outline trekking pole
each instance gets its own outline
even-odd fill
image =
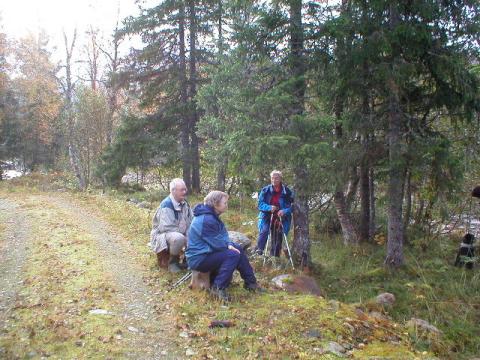
[[[271,224],[272,228],[272,238],[270,252],[270,257],[275,257],[276,255],[276,249],[278,245],[278,231],[277,227],[275,223],[273,223]],[[272,263],[274,260],[275,259],[272,259]]]
[[[170,287],[168,291],[170,291],[178,287],[189,279],[190,279],[192,275],[192,271],[189,271],[178,280]]]
[[[283,225],[284,224],[280,222],[281,226],[281,229],[285,243],[287,250],[288,255],[292,268],[292,270],[295,270],[291,253],[287,238],[287,236],[284,231]]]
[[[271,243],[272,227],[271,229],[273,218],[273,211],[271,214],[269,226],[269,231],[266,243],[265,248],[263,252],[263,264],[265,267],[266,262],[268,247],[269,243]]]
[[[295,270],[292,257],[289,245],[287,239],[287,237],[285,233],[283,233],[284,238],[288,254],[289,258],[292,268],[292,270]]]

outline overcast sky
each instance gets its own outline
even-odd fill
[[[69,35],[73,34],[73,30],[77,28],[79,42],[84,42],[83,35],[91,26],[99,29],[105,39],[109,39],[115,27],[118,10],[120,14],[120,20],[130,15],[139,15],[139,10],[135,0],[0,0],[0,25],[9,38],[17,39],[26,35],[30,32],[36,34],[43,28],[49,36],[51,48],[56,47],[55,58],[63,58],[63,30]],[[141,0],[142,4],[151,5],[159,1]]]

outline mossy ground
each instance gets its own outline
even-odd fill
[[[31,226],[31,236],[27,239],[29,249],[22,280],[22,285],[9,321],[8,329],[0,338],[0,347],[4,349],[5,358],[17,358],[50,356],[54,358],[114,358],[126,352],[122,342],[117,338],[122,332],[118,317],[108,315],[98,316],[89,314],[89,310],[99,308],[115,312],[116,304],[112,295],[116,291],[100,263],[98,254],[92,240],[78,229],[73,219],[42,202],[39,197],[16,194],[15,201],[22,204],[20,209],[26,212]]]
[[[480,337],[472,336],[480,331],[480,276],[478,269],[471,271],[452,266],[461,237],[461,235],[441,237],[429,241],[429,245],[424,251],[413,243],[405,248],[406,266],[395,272],[388,272],[383,266],[385,251],[383,246],[367,244],[357,249],[344,247],[339,238],[323,238],[313,246],[313,256],[321,265],[317,279],[320,285],[327,293],[329,298],[334,298],[347,303],[357,303],[367,308],[372,305],[368,300],[383,292],[390,292],[396,296],[396,303],[388,312],[398,323],[403,323],[414,317],[426,320],[444,332],[441,339],[429,339],[417,333],[410,333],[412,342],[418,349],[432,350],[443,358],[460,359],[468,359],[480,353]],[[425,238],[417,240],[425,243]]]
[[[113,225],[135,250],[137,257],[149,272],[147,282],[161,294],[158,300],[175,310],[178,333],[185,336],[182,347],[193,350],[196,358],[335,358],[334,354],[323,352],[327,343],[333,341],[351,346],[351,355],[356,358],[400,359],[429,358],[434,354],[440,358],[466,359],[480,352],[479,340],[475,335],[479,330],[479,276],[476,271],[470,272],[451,266],[459,239],[445,237],[434,239],[423,253],[413,245],[405,247],[407,267],[395,272],[388,272],[383,268],[384,246],[368,244],[355,248],[344,247],[339,238],[314,234],[312,256],[316,265],[314,274],[326,298],[286,294],[271,289],[264,295],[246,293],[236,277],[232,289],[234,301],[227,309],[203,292],[192,292],[185,286],[170,292],[164,290],[179,277],[158,270],[155,265],[155,258],[147,246],[153,212],[162,195],[131,194],[127,195],[115,193],[108,195],[76,193],[74,198]],[[256,214],[254,201],[245,201],[241,204],[232,200],[229,211],[222,217],[228,228],[246,233],[254,240],[256,235]],[[365,314],[369,310],[380,310],[369,300],[385,290],[396,295],[397,303],[387,312],[397,323],[375,319]],[[442,338],[430,337],[408,329],[402,325],[412,317],[419,317],[437,326],[443,333]],[[136,197],[152,201],[152,210],[142,209],[126,201],[126,197]],[[235,324],[230,328],[209,328],[210,321],[215,319],[232,320]],[[282,271],[272,269],[257,273],[263,285],[270,287],[268,279]],[[10,186],[5,191],[22,193],[21,185]],[[308,336],[308,330],[318,330],[319,337]],[[190,197],[189,202],[194,204],[202,199]],[[256,264],[258,272],[261,264]],[[358,307],[365,312],[357,312]]]

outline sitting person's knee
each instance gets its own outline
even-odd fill
[[[179,233],[170,233],[168,239],[169,251],[171,255],[176,255],[180,254],[181,250],[186,246],[187,241],[185,236]]]
[[[227,250],[227,256],[230,258],[240,258],[241,254],[241,252],[234,250],[231,249]]]
[[[241,252],[239,253],[243,253],[244,251],[243,247],[239,244],[235,243],[232,243],[232,246],[239,251]]]

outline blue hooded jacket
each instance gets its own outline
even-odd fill
[[[258,208],[259,212],[258,219],[258,225],[259,230],[260,232],[264,225],[270,223],[271,211],[272,207],[270,204],[273,194],[273,185],[268,185],[261,189],[258,196]],[[291,224],[292,214],[293,192],[286,186],[282,184],[281,194],[279,201],[280,205],[280,209],[284,211],[284,215],[282,218],[282,223],[285,235],[289,235],[288,234]]]
[[[229,239],[228,233],[224,224],[216,213],[212,207],[202,204],[198,204],[193,210],[194,218],[188,232],[188,244],[186,252],[187,263],[190,269],[194,270],[198,267],[208,254],[219,251],[227,250],[229,245],[234,245]]]

